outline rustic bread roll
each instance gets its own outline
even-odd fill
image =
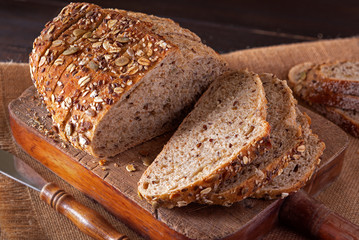
[[[245,166],[232,178],[219,184],[216,191],[211,191],[197,202],[208,204],[218,204],[228,206],[249,196],[283,171],[283,169],[288,163],[302,141],[302,133],[300,124],[297,120],[296,105],[296,101],[293,96],[291,91],[286,82],[281,80],[270,74],[261,74],[260,77],[263,84],[268,104],[267,116],[267,120],[271,127],[270,140],[272,144],[272,148],[262,155],[253,160],[251,164]]]
[[[232,73],[216,80],[202,96],[196,104],[194,109],[185,119],[154,161],[143,174],[138,184],[139,194],[155,206],[161,206],[170,208],[176,206],[183,206],[204,197],[212,191],[217,191],[216,186],[234,176],[243,166],[248,164],[265,149],[269,148],[269,135],[270,127],[266,120],[266,102],[265,93],[260,79],[257,74],[243,71]]]
[[[310,118],[304,113],[303,115],[298,108],[297,110],[298,116],[298,120],[302,124],[304,143],[297,148],[297,153],[293,155],[294,160],[290,161],[288,165],[284,170],[282,174],[274,178],[271,182],[260,189],[252,197],[271,199],[282,197],[286,197],[289,193],[297,191],[305,185],[312,176],[320,162],[320,156],[322,155],[325,148],[325,144],[319,140],[318,136],[312,133],[309,122],[310,122]]]
[[[211,82],[227,70],[226,64],[220,56],[207,46],[203,45],[196,35],[169,20],[143,14],[111,9],[102,9],[94,4],[78,4],[70,4],[66,11],[69,15],[71,10],[81,8],[80,16],[76,13],[71,15],[73,19],[64,27],[58,24],[59,30],[43,32],[34,45],[34,49],[30,59],[36,59],[47,52],[55,52],[49,60],[42,63],[30,60],[31,71],[36,86],[45,103],[62,138],[78,148],[82,149],[95,156],[112,156],[129,148],[163,133],[175,127],[173,123],[181,117]],[[54,19],[63,19],[60,16]],[[59,42],[64,45],[58,46]],[[71,30],[73,34],[69,37]]]

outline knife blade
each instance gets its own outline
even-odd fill
[[[47,203],[57,211],[68,218],[84,233],[96,239],[117,240],[124,240],[129,238],[125,235],[117,232],[117,230],[110,225],[100,214],[93,210],[78,202],[70,195],[60,188],[54,183],[48,182],[43,178],[33,169],[19,158],[16,157],[6,151],[0,150],[0,173],[35,190],[40,192],[40,198]]]

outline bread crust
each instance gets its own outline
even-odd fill
[[[33,45],[33,49],[29,57],[30,69],[31,77],[35,86],[37,87],[39,78],[38,73],[45,72],[47,64],[46,63],[52,60],[50,54],[46,57],[44,56],[48,49],[55,40],[65,31],[75,23],[81,18],[89,11],[97,5],[85,3],[71,3],[63,8],[59,15],[45,25],[45,28],[41,32],[40,36],[35,39]],[[41,58],[43,60],[40,62]]]

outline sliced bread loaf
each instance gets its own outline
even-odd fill
[[[356,79],[356,73],[359,69],[355,67],[356,63],[345,62],[336,64],[325,64],[319,65],[307,62],[295,66],[290,71],[288,75],[290,86],[293,88],[294,92],[304,100],[310,103],[316,103],[346,109],[355,110],[359,110],[359,96],[345,94],[339,91],[335,89],[339,86],[351,84],[356,81],[348,79]],[[340,76],[344,77],[342,81],[342,85],[338,85],[338,81],[331,78],[332,77],[340,77]],[[350,74],[354,75],[350,78],[343,76],[344,72],[352,73]],[[330,75],[328,70],[329,66],[332,67],[333,74]],[[340,71],[342,75],[339,74]]]
[[[217,186],[222,182],[232,177],[245,165],[249,164],[258,155],[270,146],[269,141],[270,126],[266,120],[266,101],[264,89],[258,75],[245,71],[232,73],[216,80],[202,96],[196,104],[194,110],[186,117],[177,130],[154,161],[143,174],[138,184],[138,190],[140,195],[153,205],[166,207],[183,206],[200,199],[212,191],[217,191]]]
[[[312,176],[320,162],[320,156],[322,155],[325,148],[325,144],[319,140],[318,136],[312,133],[309,122],[310,122],[310,118],[304,113],[303,115],[297,108],[298,120],[302,125],[302,129],[304,141],[303,145],[299,146],[297,149],[297,153],[293,155],[293,159],[284,170],[282,174],[274,178],[271,182],[260,189],[252,197],[272,199],[286,196],[290,193],[298,190],[303,187]]]
[[[36,61],[30,61],[31,71],[38,90],[43,97],[62,138],[76,147],[84,150],[97,157],[112,156],[142,142],[159,135],[177,126],[174,122],[180,120],[211,82],[227,70],[226,64],[218,54],[203,44],[196,35],[169,20],[115,9],[103,9],[91,3],[88,8],[96,9],[94,24],[81,28],[76,28],[83,18],[91,22],[91,14],[82,13],[77,17],[78,12],[71,15],[77,21],[70,21],[65,28],[50,37],[51,42],[45,41],[48,31],[42,33],[34,45],[34,56],[57,50],[49,61],[44,61],[39,69]],[[58,42],[68,39],[67,32],[77,30],[73,41],[57,46]],[[48,74],[41,75],[45,72],[52,73],[50,78]],[[70,10],[78,7],[71,7]]]
[[[227,206],[233,203],[241,200],[253,194],[258,189],[280,173],[287,164],[292,154],[302,141],[300,124],[297,122],[296,103],[291,91],[286,82],[281,80],[270,74],[261,74],[260,77],[264,87],[268,104],[267,119],[271,127],[270,140],[272,144],[272,148],[262,155],[253,160],[253,162],[245,166],[232,178],[220,183],[216,188],[217,190],[204,195],[197,201],[201,203],[210,204],[219,204]]]

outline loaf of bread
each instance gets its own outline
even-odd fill
[[[196,104],[194,110],[186,117],[177,130],[154,161],[143,174],[138,184],[139,194],[153,205],[165,207],[184,206],[195,201],[203,201],[212,191],[216,192],[219,185],[223,182],[234,177],[238,171],[250,163],[269,146],[269,140],[270,126],[266,120],[267,112],[265,92],[260,79],[257,74],[245,71],[232,73],[216,80],[202,96]]]
[[[226,63],[215,51],[201,43],[199,37],[188,30],[182,28],[171,20],[143,14],[113,9],[103,9],[96,5],[84,3],[71,3],[63,9],[59,15],[46,25],[40,36],[35,40],[30,58],[30,70],[33,81],[47,108],[51,114],[55,126],[63,140],[68,141],[74,146],[98,157],[112,156],[176,127],[176,122],[182,118],[212,81],[227,71]]]
[[[359,107],[359,62],[350,62],[346,62],[324,63],[325,64],[304,63],[294,66],[289,72],[288,76],[290,85],[293,89],[294,93],[311,105],[314,109],[341,127],[349,133],[355,136],[359,136],[359,119],[358,115]]]
[[[254,159],[252,163],[245,166],[232,178],[225,181],[219,184],[216,191],[212,191],[199,200],[200,203],[213,204],[218,204],[228,206],[235,202],[239,201],[250,196],[277,175],[280,174],[296,152],[297,147],[302,143],[302,137],[301,124],[297,121],[296,102],[289,87],[285,81],[280,80],[271,74],[260,74],[260,78],[263,84],[268,104],[267,116],[267,120],[271,127],[270,139],[272,146],[268,151]]]

